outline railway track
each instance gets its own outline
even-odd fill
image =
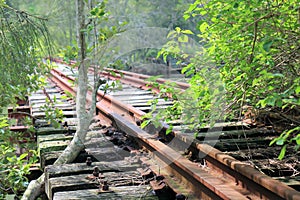
[[[151,169],[150,171],[157,175],[161,174],[165,175],[164,183],[173,188],[174,196],[179,190],[175,183],[179,180],[180,184],[189,188],[189,191],[183,190],[186,195],[193,199],[294,199],[300,199],[299,192],[286,185],[263,174],[253,167],[253,163],[246,163],[237,160],[231,156],[245,160],[246,156],[241,156],[248,154],[251,144],[253,148],[263,148],[268,141],[265,141],[260,144],[256,144],[254,139],[245,140],[240,137],[255,135],[265,136],[272,135],[272,130],[264,129],[249,129],[242,124],[218,124],[223,128],[221,136],[217,143],[214,134],[219,135],[218,130],[210,132],[211,141],[206,138],[203,144],[203,138],[207,136],[205,128],[198,133],[198,139],[193,138],[193,134],[180,132],[179,130],[174,131],[172,136],[165,137],[165,134],[157,135],[157,130],[142,130],[137,126],[145,113],[149,111],[150,107],[147,102],[153,98],[153,93],[148,91],[149,87],[142,79],[147,79],[147,76],[136,75],[129,73],[123,77],[114,75],[112,77],[109,72],[102,73],[102,76],[113,80],[120,79],[124,85],[121,91],[114,91],[105,95],[99,91],[98,95],[104,98],[97,105],[97,113],[99,114],[101,122],[105,122],[105,125],[114,124],[125,133],[126,137],[132,138],[142,146],[147,149],[147,156],[140,159]],[[61,90],[74,94],[74,89],[71,82],[74,81],[74,73],[64,69],[62,64],[58,69],[51,71],[52,79]],[[71,117],[68,123],[71,124],[75,121],[75,112],[64,113]],[[161,101],[161,109],[173,103],[170,101]],[[185,89],[189,85],[185,84],[178,84],[181,89]],[[74,104],[69,107],[64,107],[70,111],[74,111]],[[158,190],[161,189],[154,181],[152,186]],[[212,148],[209,144],[210,142],[216,145],[218,149]],[[140,172],[145,175],[150,172],[144,169]],[[189,149],[186,156],[182,151]],[[126,146],[127,150],[132,150],[130,146]],[[206,155],[199,159],[198,155]],[[97,154],[90,149],[91,154]],[[156,164],[151,163],[154,158]],[[235,153],[238,148],[240,153]],[[190,162],[195,159],[198,162]],[[75,130],[76,123],[73,123]],[[128,99],[128,94],[132,95]],[[37,103],[34,104],[38,107]]]

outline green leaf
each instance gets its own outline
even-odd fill
[[[267,52],[269,52],[271,47],[273,43],[272,39],[271,41],[266,41],[263,45],[263,49]]]
[[[180,27],[176,27],[175,30],[178,34],[181,32],[181,28]]]
[[[196,3],[191,4],[190,6],[186,12],[186,13],[190,13],[196,9],[198,5],[198,3],[194,2]]]
[[[141,128],[145,128],[150,122],[150,120],[146,120],[141,123]]]
[[[190,30],[182,30],[182,33],[187,34],[193,35],[194,33]]]
[[[96,13],[95,9],[94,9],[90,11],[91,16],[92,15],[96,15]]]
[[[266,98],[266,104],[271,106],[275,106],[276,100],[277,100],[276,97],[272,96],[270,96]]]
[[[207,14],[207,12],[208,11],[204,10],[199,13],[203,16]]]
[[[271,146],[279,139],[277,138],[273,139],[270,143],[269,146]]]
[[[300,134],[297,135],[297,136],[292,139],[293,140],[295,140],[297,145],[300,145]]]
[[[300,86],[297,86],[295,90],[296,94],[299,94],[300,92]]]
[[[170,31],[167,36],[167,38],[172,38],[170,37],[176,35],[176,31]]]
[[[24,153],[20,155],[19,160],[22,160],[27,157],[28,154],[26,153]]]
[[[68,97],[64,95],[63,96],[62,94],[61,99],[66,100],[68,99]]]
[[[208,22],[203,22],[200,26],[199,28],[202,33],[206,32],[206,29],[210,26],[206,23]]]
[[[281,150],[280,155],[279,153],[278,159],[281,160],[284,158],[286,151],[286,149],[287,145],[284,145]]]
[[[185,20],[189,19],[190,17],[190,15],[188,14],[184,14],[183,17]]]
[[[282,146],[284,144],[285,140],[286,139],[280,138],[276,141],[276,145]]]
[[[254,80],[253,78],[252,85],[253,86],[254,86],[258,84],[261,80],[257,78],[255,78]]]
[[[239,6],[240,5],[236,2],[233,7],[234,8],[238,8]]]
[[[166,135],[170,134],[172,132],[173,128],[173,126],[171,124],[166,131]]]

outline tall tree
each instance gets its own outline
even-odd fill
[[[156,38],[161,35],[166,36],[167,32],[164,30],[159,34],[154,34],[156,33],[155,29],[149,29],[145,31],[137,30],[130,32],[124,37],[117,37],[116,33],[122,32],[123,26],[125,20],[116,20],[115,16],[108,17],[108,13],[105,6],[107,1],[91,1],[76,0],[77,20],[77,33],[78,53],[77,57],[78,65],[78,75],[76,101],[76,109],[78,120],[77,130],[70,144],[59,157],[54,164],[62,164],[71,162],[76,158],[78,154],[84,147],[85,137],[87,133],[89,125],[95,110],[96,100],[96,93],[102,82],[97,72],[109,64],[115,61],[121,54],[116,53],[118,48],[122,49],[123,52],[131,51],[142,48],[148,48],[152,46],[157,46],[157,41],[160,41],[160,38]],[[39,179],[32,181],[24,194],[22,199],[34,199],[43,191],[44,175],[42,175]],[[92,87],[91,93],[88,92],[88,81],[87,74],[90,64],[94,64],[94,78],[91,83]],[[152,34],[152,38],[157,37],[151,41],[143,41],[145,34],[143,34],[148,31]],[[142,41],[143,44],[130,46],[132,40],[138,43]],[[91,104],[87,105],[85,100],[88,98],[92,99]],[[116,4],[119,2],[112,2]],[[138,41],[135,40],[139,37]]]
[[[76,132],[71,142],[55,162],[54,165],[68,163],[72,162],[85,147],[85,138],[89,128],[90,123],[95,112],[98,89],[103,82],[101,80],[98,72],[109,63],[107,48],[110,38],[118,31],[118,27],[107,27],[104,23],[107,19],[107,13],[105,9],[105,1],[94,5],[92,1],[89,1],[89,5],[84,2],[86,1],[78,0],[76,1],[77,29],[78,57],[78,78],[77,83],[76,106],[76,110],[78,121]],[[44,174],[36,180],[32,181],[29,185],[22,198],[23,200],[30,199],[36,199],[44,190]],[[91,60],[95,60],[99,65],[94,65],[94,78],[92,82],[92,90],[89,94],[88,87],[89,83],[88,76],[88,70],[91,64]],[[88,38],[93,39],[90,46],[88,46],[87,41]],[[86,15],[88,15],[90,21],[86,21]],[[88,106],[87,99],[92,100]],[[100,29],[99,37],[96,29]],[[101,28],[97,27],[101,22]],[[91,34],[94,36],[86,37]],[[90,54],[87,52],[93,52]]]

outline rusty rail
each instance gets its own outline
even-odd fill
[[[113,112],[119,113],[124,117],[129,120],[133,122],[137,122],[137,120],[140,120],[145,113],[129,105],[127,105],[117,100],[111,96],[101,91],[98,91],[97,94],[100,100],[97,104],[97,108],[106,114]],[[69,77],[64,74],[58,70],[54,69],[50,72],[53,78],[55,82],[56,80],[58,84],[62,89],[67,91],[74,95],[76,94],[75,89],[69,82],[70,81],[75,81],[75,77]],[[91,102],[90,98],[88,101]]]
[[[148,89],[148,88],[152,88],[148,80],[151,76],[140,74],[138,74],[131,72],[121,70],[117,70],[108,68],[105,68],[103,74],[104,75],[108,76],[113,79],[120,79],[122,81],[126,84],[127,81],[129,84],[134,84],[135,86]],[[180,82],[176,81],[172,81],[177,87],[183,90],[185,90],[191,86],[187,83]],[[157,78],[155,81],[160,84],[165,84],[169,81],[168,80],[161,78]],[[117,76],[114,78],[114,75],[110,72],[114,72]],[[121,76],[123,75],[124,77]]]
[[[159,93],[159,88],[157,88],[151,84],[149,80],[151,76],[140,74],[135,73],[122,70],[118,70],[109,68],[105,68],[99,72],[103,77],[106,77],[112,80],[119,80],[123,83],[129,85],[145,90],[152,89],[153,92]],[[185,83],[176,81],[172,81],[179,89],[184,90],[188,89],[191,86],[187,83]],[[162,78],[157,78],[155,81],[160,84],[165,84],[169,82],[170,81]],[[62,59],[52,58],[51,59],[51,60],[57,62],[67,64]],[[94,70],[94,66],[90,66],[90,70],[93,74]],[[76,61],[70,61],[70,63],[68,64],[75,65],[76,65]]]
[[[184,158],[177,152],[155,139],[152,136],[136,126],[136,118],[139,118],[145,113],[139,112],[134,108],[114,99],[108,95],[104,95],[104,101],[98,102],[97,107],[100,111],[104,113],[124,131],[128,134],[140,140],[149,150],[153,152],[154,157],[157,157],[163,161],[169,163],[168,167],[171,172],[169,173],[179,173],[184,177],[186,184],[193,183],[191,189],[196,193],[201,193],[197,196],[202,197],[204,192],[207,195],[212,199],[248,199],[247,195],[239,192],[237,188],[243,188],[256,194],[258,198],[275,199],[289,199],[293,200],[300,199],[300,193],[284,184],[265,175],[264,175],[253,168],[219,151],[208,145],[202,144],[197,144],[193,141],[194,145],[203,153],[207,155],[205,158],[212,166],[215,169],[221,170],[221,174],[228,176],[235,180],[236,184],[232,186],[222,179],[214,176],[198,167],[196,164],[191,162]],[[51,75],[60,82],[57,84],[66,90],[74,94],[74,90],[68,81],[73,79],[66,76],[57,70],[54,70]],[[202,191],[198,191],[200,186]],[[103,96],[100,92],[97,94]]]

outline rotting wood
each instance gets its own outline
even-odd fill
[[[43,135],[39,135],[37,138],[37,145],[38,145],[43,142],[50,141],[71,140],[73,136],[69,135],[67,135],[59,133],[59,134]]]
[[[65,148],[70,142],[69,140],[58,140],[54,141],[49,141],[41,142],[39,145],[39,152],[42,157],[43,153],[48,152],[55,151],[64,150]]]
[[[60,191],[65,191],[83,189],[94,189],[99,188],[101,180],[96,179],[96,177],[90,180],[91,173],[89,174],[83,174],[67,176],[63,176],[50,178],[46,176],[45,185],[46,189],[46,193],[49,199],[53,199],[53,194]],[[124,186],[141,185],[143,184],[143,180],[140,174],[136,171],[127,171],[111,172],[107,172],[99,167],[100,171],[104,177],[103,177],[107,182],[109,186]],[[93,169],[93,167],[90,168]]]
[[[46,179],[48,177],[53,178],[51,177],[56,177],[64,175],[73,175],[83,173],[92,173],[94,167],[96,166],[102,171],[120,171],[118,172],[127,171],[131,171],[138,168],[140,165],[135,163],[131,163],[127,161],[121,160],[121,161],[101,162],[92,162],[92,166],[87,166],[86,163],[76,163],[60,165],[53,165],[47,166],[45,170],[46,175]]]
[[[69,110],[62,110],[62,114],[66,117],[72,117],[76,116],[76,111],[72,110],[71,111]],[[33,113],[33,116],[36,118],[43,118],[47,115],[44,114],[46,113],[42,111],[38,112]]]
[[[54,196],[53,200],[73,199],[77,199],[94,200],[105,199],[116,200],[120,199],[125,200],[134,200],[138,199],[149,200],[158,200],[158,198],[147,185],[141,185],[139,186],[134,186],[126,187],[128,186],[116,187],[110,187],[110,192],[106,192],[99,193],[99,189],[78,190],[74,191],[58,192],[54,194]]]
[[[61,134],[63,134],[66,130],[62,128],[46,127],[42,127],[37,130],[37,134],[38,136],[43,135]],[[71,129],[75,129],[75,127],[73,128],[72,126]]]

